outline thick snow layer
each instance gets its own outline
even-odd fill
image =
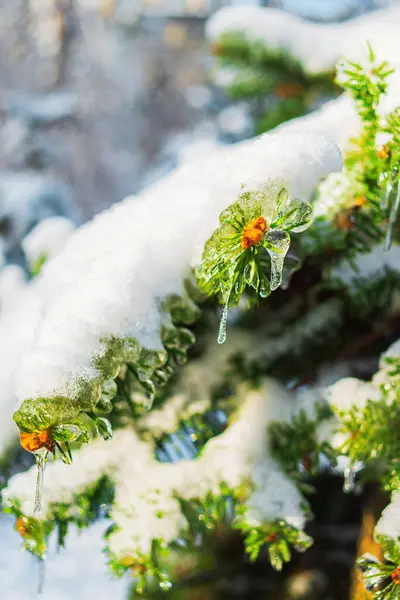
[[[65,245],[72,233],[75,227],[71,220],[60,216],[56,216],[44,219],[34,227],[34,228],[22,241],[22,248],[28,261],[31,266],[42,258],[48,259],[58,254]]]
[[[324,397],[333,408],[342,411],[350,410],[351,406],[362,410],[368,400],[375,401],[379,401],[383,399],[381,386],[391,381],[389,373],[392,368],[385,363],[385,358],[392,357],[398,357],[400,360],[400,341],[396,340],[381,356],[379,370],[375,373],[371,381],[367,382],[351,377],[345,378],[340,380],[325,390]],[[389,392],[386,398],[387,402],[391,402],[393,396],[390,389],[385,389]],[[394,395],[399,390],[393,389]]]
[[[4,313],[14,305],[15,300],[18,296],[27,286],[25,274],[22,268],[17,265],[7,265],[2,268],[0,266],[0,319],[4,314]]]
[[[160,301],[171,293],[182,294],[182,280],[188,267],[199,262],[204,244],[218,225],[218,215],[245,190],[258,190],[275,181],[285,186],[295,198],[308,198],[318,181],[330,172],[341,169],[341,156],[336,146],[317,135],[277,135],[270,135],[218,150],[203,160],[183,166],[168,177],[136,197],[129,197],[75,232],[62,252],[46,264],[36,282],[36,291],[41,304],[42,319],[35,342],[25,357],[18,384],[18,394],[21,400],[27,398],[71,394],[74,382],[79,376],[94,377],[96,373],[91,363],[91,358],[103,348],[101,340],[110,336],[133,336],[146,348],[160,348]]]
[[[378,59],[396,59],[396,47],[399,48],[398,27],[400,23],[400,8],[394,5],[385,10],[374,12],[343,23],[329,24],[321,24],[311,23],[278,9],[253,6],[234,6],[221,9],[209,21],[207,27],[207,35],[211,41],[216,41],[225,32],[242,32],[249,41],[261,41],[272,50],[285,50],[298,59],[306,72],[313,74],[334,70],[336,64],[339,59],[359,60],[365,53],[366,45],[368,41],[376,52]]]
[[[303,68],[311,74],[323,71],[333,71],[339,59],[366,61],[368,57],[367,42],[371,44],[378,60],[388,60],[393,67],[399,62],[399,42],[398,29],[400,22],[400,6],[393,6],[387,9],[368,14],[348,22],[329,25],[310,23],[277,9],[251,6],[235,6],[221,9],[208,21],[207,34],[211,41],[217,40],[222,33],[240,31],[251,41],[260,41],[273,50],[286,50],[301,62]],[[342,150],[348,149],[349,140],[358,135],[360,123],[352,100],[346,93],[339,98],[327,103],[319,109],[306,116],[288,121],[277,128],[274,132],[289,133],[319,133],[338,144]],[[389,89],[381,104],[380,110],[383,115],[400,105],[400,74],[394,73],[389,80]],[[226,87],[232,84],[237,74],[237,68],[230,66],[224,66],[216,74],[218,86]]]
[[[355,378],[346,378],[339,381],[329,388],[326,393],[326,397],[328,401],[332,406],[340,411],[346,411],[354,406],[362,410],[368,400],[374,400],[379,401],[381,398],[381,394],[380,390],[372,385],[372,383],[362,381]]]
[[[394,538],[400,538],[400,491],[399,491],[392,494],[391,502],[383,511],[374,531],[375,535],[382,535]]]
[[[278,466],[268,455],[268,439],[267,426],[270,421],[287,419],[291,409],[291,396],[275,383],[268,380],[261,392],[255,391],[249,393],[236,419],[224,433],[210,440],[199,459],[171,464],[156,464],[143,475],[133,477],[128,463],[124,461],[118,476],[120,483],[118,487],[112,517],[121,529],[110,538],[110,549],[119,556],[130,554],[134,550],[148,553],[152,538],[159,537],[168,542],[176,538],[185,525],[176,496],[187,499],[203,499],[209,490],[219,495],[221,482],[235,488],[250,480],[255,487],[246,503],[246,520],[257,525],[278,519],[282,519],[300,529],[304,523],[304,515],[301,508],[302,498],[296,487],[280,470]]]
[[[97,440],[76,452],[71,466],[67,467],[60,462],[49,463],[46,470],[43,494],[43,518],[48,513],[51,502],[71,503],[77,493],[81,493],[104,474],[108,474],[115,483],[116,493],[111,515],[120,529],[109,537],[110,548],[119,558],[137,553],[149,554],[152,539],[161,538],[168,542],[178,537],[186,524],[176,497],[190,499],[203,499],[210,490],[218,495],[222,481],[235,489],[248,481],[254,485],[246,502],[246,519],[255,525],[281,519],[300,529],[305,522],[301,504],[303,500],[296,487],[281,471],[268,452],[268,424],[272,421],[288,419],[292,408],[292,395],[273,380],[267,380],[260,391],[243,389],[239,393],[243,403],[232,423],[224,433],[209,441],[200,457],[193,460],[174,463],[160,463],[153,458],[154,452],[152,445],[140,441],[132,429],[118,430],[111,441]],[[34,468],[27,472],[14,476],[3,492],[3,501],[19,499],[25,514],[31,515],[33,511],[32,491],[36,475]]]
[[[0,270],[0,406],[2,418],[0,420],[0,457],[6,451],[17,438],[18,430],[12,418],[13,413],[16,409],[18,404],[14,391],[14,382],[21,366],[22,357],[26,349],[33,343],[35,332],[41,316],[41,305],[36,293],[36,281],[28,282],[21,267],[14,265],[7,265]],[[46,250],[47,256],[51,256],[61,249],[67,238],[67,233],[71,231],[72,225],[67,219],[55,217],[47,219],[37,226],[25,240],[24,248],[29,259],[33,261]]]
[[[0,408],[1,412],[0,427],[0,457],[17,437],[18,430],[12,418],[13,413],[17,406],[17,400],[14,393],[14,379],[20,367],[22,354],[32,342],[36,326],[40,315],[38,302],[32,288],[17,277],[12,288],[13,294],[8,286],[8,302],[0,313]],[[3,271],[9,270],[13,267],[6,267]],[[0,299],[4,298],[0,291]]]

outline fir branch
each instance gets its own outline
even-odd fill
[[[304,552],[311,547],[313,540],[303,532],[283,522],[278,521],[262,527],[257,527],[244,521],[238,520],[235,526],[244,535],[245,550],[252,561],[256,560],[259,556],[262,550],[266,550],[270,562],[273,568],[278,571],[282,570],[284,563],[291,561],[291,546],[298,552]]]
[[[398,374],[400,360],[397,358],[392,361],[393,366],[392,375],[388,373],[385,382],[380,385],[381,400],[367,400],[363,407],[351,406],[349,410],[338,409],[332,406],[342,423],[339,432],[347,437],[338,452],[348,457],[352,465],[361,462],[368,470],[369,477],[379,481],[386,491],[391,491],[399,488],[400,482],[400,442],[398,433],[400,426],[400,416],[398,408],[400,400],[400,380]]]
[[[114,498],[114,485],[107,476],[102,476],[95,484],[86,487],[85,491],[78,494],[67,504],[58,502],[50,504],[45,519],[40,519],[33,516],[25,516],[18,500],[9,501],[3,509],[4,512],[13,515],[16,519],[15,528],[20,534],[23,540],[22,547],[42,560],[47,553],[48,541],[51,534],[55,531],[57,535],[57,543],[60,548],[64,546],[69,527],[73,524],[80,530],[88,527],[100,518],[108,518],[110,508]]]
[[[374,600],[399,600],[400,596],[400,540],[395,540],[387,536],[377,535],[377,540],[382,546],[384,553],[384,562],[379,561],[378,559],[371,555],[366,554],[359,559],[358,566],[361,572],[366,590],[372,593]]]
[[[308,488],[304,484],[304,480],[319,473],[320,455],[326,455],[334,465],[336,461],[336,455],[328,440],[319,439],[318,428],[334,415],[327,404],[315,402],[315,415],[308,415],[304,409],[300,409],[293,417],[290,422],[275,422],[269,426],[271,450],[288,476],[295,479],[303,491]]]
[[[386,247],[390,247],[391,233],[398,213],[398,184],[399,154],[397,143],[399,136],[399,121],[398,110],[391,113],[386,120],[382,120],[379,113],[379,106],[383,96],[387,90],[389,77],[394,71],[386,61],[377,64],[373,50],[369,46],[369,63],[366,67],[356,63],[344,61],[338,65],[337,83],[351,94],[363,126],[359,139],[353,140],[354,148],[345,158],[345,167],[363,189],[365,201],[360,205],[356,201],[360,196],[355,194],[354,211],[351,215],[355,222],[348,227],[348,244],[357,251],[365,251],[369,243],[382,239],[386,228]],[[389,142],[380,148],[377,144],[377,137],[378,133],[385,133],[389,138]],[[389,213],[387,207],[389,196],[391,200]]]
[[[261,40],[252,41],[247,39],[244,33],[232,31],[223,33],[212,45],[211,52],[218,59],[216,69],[233,68],[237,70],[237,76],[227,89],[229,95],[236,98],[247,97],[270,93],[274,93],[281,97],[282,85],[296,86],[295,96],[303,98],[309,93],[313,94],[317,91],[333,92],[335,88],[333,74],[329,72],[317,74],[306,73],[301,64],[287,49],[271,49]]]
[[[174,295],[168,297],[162,304],[163,311],[170,316],[172,323],[162,328],[161,335],[164,350],[151,350],[144,348],[133,338],[112,338],[103,340],[103,352],[94,357],[92,361],[99,374],[98,378],[90,380],[82,376],[77,383],[75,395],[70,397],[26,399],[14,415],[14,420],[21,431],[21,442],[28,451],[38,451],[42,437],[56,443],[66,461],[68,456],[59,445],[77,440],[88,441],[94,427],[99,435],[108,439],[112,434],[110,423],[103,415],[112,411],[112,401],[117,394],[125,393],[123,386],[117,384],[121,371],[124,375],[127,369],[135,381],[137,388],[144,390],[151,404],[156,389],[164,385],[179,366],[185,362],[187,351],[194,341],[194,336],[188,329],[177,326],[182,322],[191,323],[198,317],[199,309],[190,299]]]
[[[300,232],[307,228],[311,221],[312,207],[303,201],[290,200],[285,189],[276,190],[267,188],[262,192],[244,192],[238,201],[227,208],[220,216],[221,225],[214,233],[205,246],[202,262],[196,271],[198,282],[203,292],[210,296],[216,294],[224,305],[218,340],[222,344],[226,337],[226,324],[228,308],[237,305],[244,292],[249,288],[253,288],[255,294],[264,298],[281,285],[285,257],[290,245],[290,232]]]

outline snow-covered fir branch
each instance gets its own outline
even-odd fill
[[[398,440],[400,356],[398,341],[385,353],[371,382],[347,377],[349,364],[331,364],[330,340],[345,333],[352,295],[365,296],[371,313],[381,307],[377,290],[398,289],[398,220],[400,152],[400,78],[385,61],[398,46],[396,28],[400,15],[396,8],[336,26],[313,25],[269,8],[227,8],[212,18],[208,30],[216,54],[223,58],[230,52],[252,68],[246,74],[254,92],[268,90],[265,72],[272,65],[298,77],[305,84],[334,86],[332,74],[336,60],[344,55],[355,62],[341,63],[336,81],[346,93],[316,112],[285,124],[273,133],[227,148],[217,149],[196,162],[184,161],[175,172],[135,197],[129,197],[75,231],[69,222],[58,218],[39,225],[22,243],[33,279],[26,281],[21,269],[6,266],[0,272],[0,343],[6,343],[0,366],[0,397],[5,425],[0,454],[17,431],[10,428],[16,379],[19,408],[15,414],[23,447],[37,454],[38,463],[57,446],[68,463],[71,449],[75,458],[67,469],[60,457],[48,461],[40,509],[34,495],[36,468],[12,477],[2,494],[5,510],[13,514],[25,548],[44,558],[49,534],[56,529],[62,545],[69,525],[88,526],[101,515],[112,518],[106,544],[109,564],[115,573],[132,572],[140,592],[151,579],[167,590],[171,584],[162,564],[162,552],[175,546],[191,548],[222,522],[239,530],[252,561],[264,547],[275,569],[290,559],[291,548],[303,550],[312,542],[303,530],[310,513],[305,498],[310,475],[318,474],[322,462],[345,459],[348,490],[355,476],[379,482],[393,497],[375,532],[386,553],[386,564],[362,559],[363,573],[389,581],[389,594],[400,581],[400,553],[398,543],[399,444]],[[227,322],[232,331],[225,346],[217,346],[215,332],[199,332],[198,356],[180,370],[195,336],[187,327],[198,317],[200,301],[213,298],[223,304],[219,342],[224,341]],[[186,431],[198,444],[189,460],[160,449],[166,438],[172,448],[187,420],[203,419],[204,435],[200,441],[194,428]],[[206,417],[222,405],[224,422],[218,431],[207,430]],[[253,325],[241,327],[245,310],[281,286],[281,290],[256,311],[245,314]],[[265,376],[279,366],[288,388]],[[217,311],[211,300],[201,315],[212,322]],[[145,393],[158,403],[151,412],[145,412]],[[384,296],[385,313],[398,314],[398,304],[390,306]],[[307,367],[299,378],[296,369],[307,361]],[[307,387],[308,376],[318,374],[312,386]],[[229,83],[238,75],[233,65]],[[119,412],[121,399],[129,410]],[[375,599],[394,600],[390,594]]]
[[[382,355],[379,369],[368,383],[354,378],[344,378],[325,391],[325,398],[339,420],[340,425],[330,442],[336,451],[349,459],[351,466],[360,465],[369,469],[375,476],[379,474],[380,483],[389,491],[400,489],[400,480],[397,468],[400,449],[397,430],[400,382],[400,348],[398,340]]]
[[[39,304],[35,291],[34,281],[29,281],[21,266],[10,264],[0,268],[0,345],[1,349],[0,374],[0,404],[2,413],[0,439],[0,457],[4,457],[6,451],[16,444],[18,430],[12,420],[12,415],[17,407],[17,400],[14,389],[15,378],[20,368],[23,354],[26,349],[33,341],[40,313]],[[32,267],[40,268],[46,260],[54,256],[61,250],[74,227],[71,221],[65,218],[57,217],[51,217],[44,220],[38,225],[23,239],[22,244],[26,258]]]
[[[394,5],[384,10],[373,12],[342,23],[329,24],[319,23],[312,23],[278,9],[255,6],[236,6],[223,8],[210,19],[207,26],[207,36],[212,43],[221,45],[223,50],[225,41],[229,43],[229,34],[242,35],[242,44],[258,44],[258,55],[260,63],[268,64],[268,52],[277,54],[281,53],[283,59],[287,56],[293,61],[297,61],[302,69],[309,75],[316,75],[321,73],[334,71],[337,62],[343,58],[354,61],[360,60],[364,54],[366,40],[376,51],[379,59],[395,59],[394,44],[398,44],[397,28],[400,18],[400,8]],[[253,54],[257,54],[256,48]]]
[[[114,379],[123,363],[133,363],[139,380],[152,387],[151,377],[167,360],[169,347],[173,349],[186,330],[175,329],[173,322],[191,321],[197,312],[182,285],[190,267],[200,262],[204,244],[216,228],[219,214],[240,196],[249,193],[261,198],[265,190],[285,188],[290,197],[308,199],[317,182],[331,171],[340,169],[341,161],[337,147],[318,136],[290,136],[276,134],[217,151],[206,159],[181,168],[137,197],[128,198],[77,230],[71,237],[64,251],[46,264],[35,282],[35,294],[40,304],[41,320],[37,327],[35,341],[25,354],[17,382],[18,395],[22,403],[15,420],[23,431],[32,432],[79,421],[81,411],[90,412],[96,405],[104,382]]]
[[[87,489],[106,476],[114,484],[115,492],[110,514],[115,526],[107,541],[114,570],[130,568],[141,564],[146,570],[152,568],[152,548],[155,542],[170,543],[188,535],[190,528],[194,526],[184,509],[185,503],[201,506],[205,512],[210,498],[228,494],[233,502],[240,500],[231,518],[236,526],[249,533],[258,529],[273,532],[277,529],[279,535],[298,536],[298,545],[307,544],[307,538],[300,533],[305,521],[304,500],[293,483],[284,475],[268,451],[268,423],[273,420],[287,419],[292,409],[291,395],[273,380],[266,380],[259,390],[241,387],[239,393],[239,409],[225,432],[207,443],[200,457],[194,460],[174,463],[160,463],[154,459],[154,448],[151,443],[140,441],[131,428],[118,431],[112,441],[97,440],[77,451],[67,479],[62,461],[50,462],[47,467],[43,496],[42,514],[34,514],[32,487],[36,476],[35,469],[13,477],[3,492],[3,500],[24,524],[23,536],[28,548],[39,553],[42,547],[38,543],[39,536],[32,541],[42,523],[61,518],[74,521],[78,495],[84,496]],[[254,545],[250,543],[249,551],[254,552]]]

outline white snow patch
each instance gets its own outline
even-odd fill
[[[101,350],[101,340],[110,336],[133,336],[146,348],[161,348],[160,327],[161,323],[160,300],[172,293],[182,294],[182,281],[188,267],[199,262],[205,243],[217,226],[219,214],[245,190],[258,190],[267,185],[284,185],[294,198],[308,198],[318,181],[330,172],[341,169],[341,158],[337,147],[320,136],[266,134],[260,138],[217,150],[198,162],[182,166],[171,175],[137,196],[127,198],[73,233],[65,249],[56,257],[48,262],[36,281],[36,291],[41,304],[42,319],[35,342],[27,354],[21,369],[18,384],[19,399],[70,394],[75,380],[80,376],[94,377],[96,373],[90,363],[93,356]]]
[[[97,440],[74,453],[74,462],[68,468],[60,461],[48,464],[45,475],[42,516],[45,517],[52,502],[71,503],[76,495],[107,473],[115,483],[116,493],[111,515],[120,529],[110,536],[110,548],[119,558],[137,553],[149,554],[152,540],[160,538],[167,542],[175,540],[186,525],[177,497],[189,500],[204,499],[209,491],[219,494],[222,481],[235,489],[250,480],[254,486],[246,503],[248,520],[257,525],[278,519],[300,528],[304,525],[304,515],[301,506],[303,499],[296,487],[281,471],[277,463],[270,457],[268,447],[268,424],[272,421],[288,420],[292,407],[292,396],[282,386],[272,380],[266,380],[261,390],[248,391],[244,386],[237,396],[243,399],[243,403],[232,423],[224,433],[210,440],[199,458],[172,463],[159,463],[153,458],[154,450],[152,445],[140,441],[132,429],[118,430],[111,441]],[[33,468],[28,472],[14,476],[2,493],[4,502],[17,498],[22,504],[23,512],[30,516],[34,510],[32,492],[37,471]]]
[[[243,32],[249,41],[261,41],[272,50],[285,50],[299,60],[306,72],[314,74],[333,70],[337,62],[342,58],[350,60],[361,60],[366,54],[366,45],[367,41],[371,44],[379,59],[396,59],[396,48],[399,44],[398,27],[400,20],[400,8],[395,6],[368,14],[343,23],[327,24],[312,23],[278,9],[255,6],[236,6],[222,8],[208,21],[206,34],[211,41],[216,41],[225,32]]]
[[[60,216],[55,216],[44,219],[33,228],[28,235],[26,235],[22,241],[22,248],[27,259],[30,265],[34,265],[37,260],[43,257],[48,259],[58,254],[65,245],[72,233],[75,227],[71,220]]]
[[[384,509],[374,531],[375,535],[382,535],[394,538],[400,538],[400,491],[398,491],[394,493],[393,492],[390,504]]]

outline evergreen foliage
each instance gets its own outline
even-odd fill
[[[312,516],[306,497],[313,491],[309,477],[318,476],[323,456],[334,466],[338,457],[345,458],[351,473],[361,463],[362,479],[377,482],[390,494],[400,490],[400,446],[399,442],[400,358],[396,355],[387,357],[377,374],[379,398],[348,398],[346,406],[334,407],[321,400],[321,389],[314,386],[315,400],[312,411],[279,406],[273,419],[257,413],[261,426],[254,439],[248,435],[248,427],[258,428],[251,411],[243,417],[241,406],[271,373],[288,383],[297,384],[334,360],[330,341],[343,332],[355,309],[367,333],[374,318],[388,312],[399,283],[398,273],[383,273],[383,281],[364,282],[354,295],[355,286],[342,286],[329,277],[329,269],[344,260],[355,266],[360,255],[383,243],[387,249],[398,240],[400,133],[400,108],[382,118],[379,108],[392,72],[387,63],[377,63],[371,49],[367,68],[355,63],[341,63],[336,81],[351,94],[362,123],[361,132],[345,156],[345,170],[340,174],[345,191],[332,210],[321,210],[313,223],[313,206],[288,195],[287,190],[276,182],[257,192],[243,190],[238,200],[221,213],[218,227],[206,243],[200,264],[194,270],[199,289],[187,295],[202,300],[202,321],[195,333],[181,325],[194,323],[200,311],[190,297],[170,296],[161,306],[168,318],[161,328],[162,349],[147,350],[135,338],[104,339],[104,352],[92,360],[100,375],[96,381],[79,380],[74,399],[61,397],[27,399],[13,417],[20,429],[22,446],[33,452],[59,450],[65,463],[72,461],[70,445],[78,447],[93,435],[111,439],[113,430],[128,430],[137,438],[138,461],[146,439],[148,471],[160,474],[160,463],[176,462],[176,469],[185,468],[185,448],[199,472],[200,485],[184,497],[182,485],[194,485],[188,470],[172,487],[167,476],[160,489],[145,485],[148,472],[128,473],[144,483],[138,503],[147,493],[152,525],[149,552],[136,548],[132,537],[118,554],[111,541],[121,530],[115,519],[107,533],[107,558],[111,571],[118,576],[128,572],[134,577],[134,594],[148,594],[155,586],[166,592],[178,581],[167,559],[174,550],[196,554],[222,530],[237,530],[250,561],[267,557],[273,568],[280,571],[291,558],[292,549],[303,553],[313,542],[302,526]],[[251,342],[226,359],[219,377],[220,388],[207,388],[206,409],[178,419],[176,429],[157,435],[141,427],[141,418],[154,399],[162,419],[173,393],[180,391],[181,368],[191,351],[206,354],[209,343],[200,331],[206,321],[215,322],[217,300],[223,307],[218,342],[224,342],[229,308],[238,307],[239,321],[243,318],[243,296],[252,308],[246,330]],[[59,545],[63,546],[69,526],[87,527],[96,519],[126,512],[126,507],[116,505],[117,490],[125,485],[124,457],[106,466],[93,483],[64,501],[50,502],[45,515],[26,515],[17,496],[6,502],[5,510],[14,515],[25,548],[43,560],[49,535],[57,531]],[[241,36],[223,37],[214,52],[235,64],[251,65],[236,93],[264,93],[273,84],[261,75],[266,71],[298,79],[302,86],[320,84],[321,78],[307,78],[298,63],[284,53],[270,54],[261,44],[250,44]],[[376,600],[400,599],[400,551],[398,538],[376,534],[386,556],[383,562],[366,555],[358,561],[367,588]],[[293,502],[285,518],[265,517],[263,511],[268,499],[263,485],[276,467],[277,480],[291,492]],[[236,472],[237,461],[231,459],[231,474],[218,471],[214,479],[200,464],[209,451],[209,469],[217,469],[220,454],[226,460],[233,446],[248,454],[243,472]],[[174,519],[182,518],[172,540],[157,531],[157,524],[171,515],[155,508],[161,488],[169,492],[167,507]],[[246,426],[239,430],[251,450],[229,435],[242,417]],[[263,338],[262,319],[280,320],[273,336],[270,329]],[[324,182],[316,193],[314,209],[323,204]],[[281,304],[289,307],[296,305],[285,321],[280,315]],[[252,501],[264,518],[254,519]],[[278,288],[283,288],[268,299],[269,312],[262,301]],[[379,135],[386,134],[386,144],[378,146]],[[245,471],[252,462],[261,470]],[[344,342],[353,335],[354,329],[342,336]],[[143,394],[150,399],[144,408]],[[301,519],[294,514],[300,505]],[[135,506],[130,518],[137,518]],[[244,382],[247,393],[240,394]],[[125,551],[129,541],[133,551]]]
[[[226,70],[233,73],[232,81],[226,86],[226,92],[232,100],[245,99],[258,99],[255,111],[257,133],[261,133],[269,130],[290,119],[298,117],[306,113],[319,97],[335,95],[337,91],[334,81],[334,74],[329,72],[311,75],[305,72],[301,64],[289,51],[269,48],[262,40],[250,41],[243,32],[224,32],[213,45],[212,52],[216,59],[215,70]],[[260,99],[265,101],[266,107],[260,110]]]

